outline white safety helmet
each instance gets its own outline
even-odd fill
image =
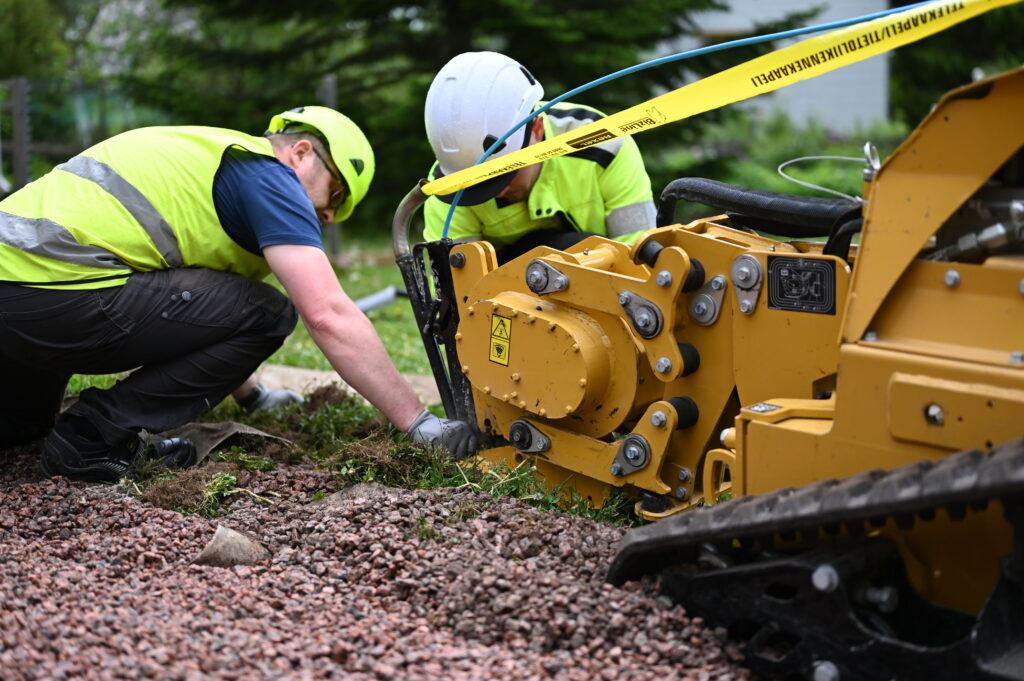
[[[429,89],[425,104],[425,122],[428,139],[438,160],[435,177],[441,177],[474,165],[486,150],[517,123],[530,114],[543,95],[543,88],[527,69],[513,59],[497,52],[464,52],[450,60],[436,75]],[[510,172],[466,188],[459,204],[475,205],[492,198],[511,182],[516,173]],[[532,126],[528,122],[488,158],[496,158],[521,149],[528,145]],[[438,197],[448,204],[454,198],[453,194]]]

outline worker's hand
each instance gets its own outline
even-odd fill
[[[411,425],[408,431],[409,438],[415,442],[423,442],[442,446],[452,453],[457,459],[462,459],[478,450],[479,444],[477,437],[471,426],[462,421],[440,418],[424,410]]]
[[[293,403],[301,403],[305,400],[300,394],[292,390],[268,390],[263,384],[258,384],[251,394],[242,400],[238,400],[239,404],[249,414],[283,407]]]

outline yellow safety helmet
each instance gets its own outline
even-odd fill
[[[306,106],[291,109],[274,116],[270,121],[266,135],[290,132],[301,132],[303,128],[312,128],[325,142],[332,159],[348,186],[348,194],[334,216],[334,222],[341,222],[349,217],[358,203],[367,195],[375,170],[375,160],[371,145],[359,127],[348,117],[330,108],[321,106]]]

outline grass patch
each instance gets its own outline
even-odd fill
[[[457,486],[467,486],[497,498],[512,497],[543,510],[559,510],[605,522],[632,526],[636,521],[632,512],[633,502],[624,495],[615,494],[599,509],[593,508],[586,498],[580,495],[569,486],[570,480],[550,489],[536,476],[534,467],[526,459],[513,468],[503,464],[494,465],[479,459],[466,466],[459,466],[463,484]]]
[[[274,503],[272,499],[259,495],[239,484],[250,479],[250,473],[229,462],[213,462],[206,465],[183,471],[168,471],[144,481],[140,487],[139,480],[130,483],[141,498],[155,506],[188,514],[196,514],[211,518],[219,516],[223,504],[236,495],[245,494],[269,504]]]

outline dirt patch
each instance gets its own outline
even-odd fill
[[[302,406],[302,411],[308,415],[314,414],[326,405],[330,405],[341,404],[347,401],[355,399],[336,384],[332,384],[318,388],[309,394]]]
[[[225,474],[234,476],[241,487],[248,483],[249,473],[234,464],[225,462],[216,462],[203,466],[183,471],[171,479],[154,483],[140,497],[154,506],[168,510],[185,509],[199,509],[204,506],[211,481],[219,475]]]

